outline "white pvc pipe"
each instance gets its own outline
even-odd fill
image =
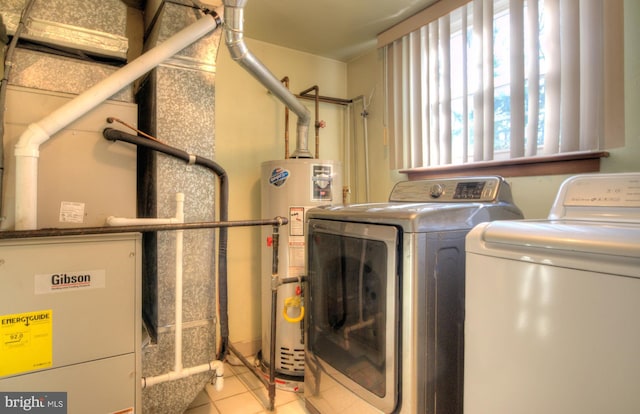
[[[221,391],[224,384],[224,363],[218,360],[214,360],[208,363],[188,368],[183,368],[180,372],[173,371],[160,375],[152,377],[143,377],[141,380],[142,388],[150,387],[157,384],[184,378],[193,375],[210,371],[214,371],[216,376],[215,387],[217,391]]]
[[[175,357],[174,372],[180,372],[183,370],[182,357],[182,333],[183,301],[183,229],[176,231],[176,255],[175,259],[176,263],[175,301]],[[176,218],[180,223],[184,223],[184,194],[178,193],[176,196],[177,207],[176,205]]]
[[[176,266],[175,270],[176,274],[175,295],[175,336],[174,359],[174,370],[162,375],[146,378],[142,378],[142,388],[149,387],[160,383],[188,377],[192,375],[209,371],[215,371],[216,375],[216,389],[221,390],[223,386],[223,376],[224,370],[222,362],[215,360],[205,364],[193,367],[183,368],[182,351],[182,338],[183,322],[182,318],[183,308],[183,246],[184,230],[176,230]],[[111,226],[161,224],[184,223],[184,201],[185,197],[183,193],[176,193],[176,212],[174,218],[123,218],[111,216],[107,218],[107,224]]]
[[[184,230],[176,230],[176,237],[175,262],[175,328],[174,371],[178,372],[182,371],[182,334],[183,286],[183,246]],[[174,218],[125,218],[110,216],[106,221],[109,226],[139,225],[184,223],[184,193],[176,193],[176,212]]]
[[[39,147],[53,135],[76,120],[162,62],[218,27],[220,21],[217,15],[208,14],[174,35],[159,45],[140,56],[130,63],[76,97],[38,122],[28,126],[15,145],[16,169],[15,223],[16,230],[28,230],[37,228],[37,183]]]

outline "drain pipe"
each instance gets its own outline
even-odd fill
[[[184,193],[176,193],[176,213],[175,217],[169,218],[129,218],[112,216],[106,217],[106,226],[119,226],[142,225],[174,224],[180,223],[184,223]]]
[[[143,389],[160,383],[188,377],[195,374],[212,371],[216,377],[215,384],[218,391],[222,390],[224,370],[222,361],[216,360],[197,366],[184,368],[182,351],[183,335],[183,316],[183,248],[184,230],[176,230],[175,273],[175,332],[174,365],[173,371],[153,377],[143,377],[140,382]],[[144,225],[155,224],[184,224],[184,193],[176,193],[176,212],[174,218],[123,218],[110,216],[107,220],[107,225],[112,226]]]
[[[175,339],[174,372],[179,373],[183,372],[182,355],[182,329],[183,321],[182,317],[183,299],[183,250],[184,230],[177,230],[175,242],[176,243],[175,252]],[[176,210],[175,217],[171,218],[128,218],[109,216],[105,223],[110,226],[137,225],[184,223],[184,193],[176,193]]]
[[[168,373],[152,377],[146,377],[141,379],[141,385],[143,389],[165,382],[176,380],[188,377],[193,375],[211,371],[215,373],[215,387],[217,391],[221,391],[223,389],[224,381],[224,363],[219,360],[215,360],[208,363],[193,367],[181,369],[179,372],[175,371],[168,372]]]
[[[310,119],[310,114],[306,107],[298,101],[294,95],[251,53],[245,43],[243,34],[244,16],[244,10],[247,0],[224,0],[225,34],[227,47],[233,60],[237,62],[291,110],[298,116],[296,135],[296,143],[297,147],[290,158],[313,158],[308,149],[308,131]]]
[[[143,377],[141,380],[142,389],[148,387],[161,383],[184,378],[197,374],[207,372],[213,372],[215,376],[215,389],[220,392],[223,388],[224,380],[224,363],[220,360],[213,360],[201,365],[185,368],[183,366],[183,352],[182,350],[183,338],[183,246],[184,230],[176,230],[176,258],[175,293],[175,335],[174,358],[174,370],[167,373],[151,377]],[[184,194],[178,193],[176,196],[176,215],[175,220],[179,223],[184,223]]]
[[[15,147],[16,167],[15,223],[16,230],[37,229],[37,179],[39,147],[53,135],[91,110],[129,84],[159,64],[221,25],[221,20],[215,12],[208,12],[204,17],[174,35],[159,45],[140,56],[130,63],[76,97],[41,120],[28,126],[26,131],[21,135]]]

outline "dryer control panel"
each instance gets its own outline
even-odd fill
[[[511,201],[510,191],[508,191],[508,184],[500,177],[477,177],[442,179],[406,181],[397,183],[390,194],[389,202],[454,202],[458,203],[467,201],[472,202],[482,202]]]

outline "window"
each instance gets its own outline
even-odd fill
[[[525,161],[531,158],[605,149],[624,145],[622,0],[441,0],[402,24],[380,35],[378,41],[380,47],[384,47],[386,94],[386,125],[390,140],[390,157],[392,169],[406,169],[504,161]]]

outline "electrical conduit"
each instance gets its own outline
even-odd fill
[[[37,179],[39,147],[53,135],[91,110],[145,73],[197,40],[209,33],[221,24],[221,20],[215,12],[210,12],[200,19],[171,37],[158,46],[143,54],[130,63],[76,97],[38,122],[29,125],[16,144],[14,152],[16,160],[15,229],[20,230],[37,229]]]

